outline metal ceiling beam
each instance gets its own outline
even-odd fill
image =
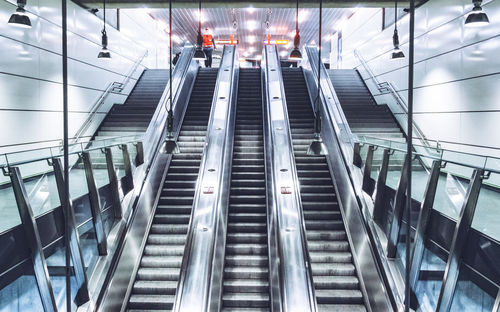
[[[232,0],[228,1],[220,0],[207,0],[203,1],[203,8],[246,8],[250,7],[261,8],[295,8],[295,2],[282,0],[267,1],[263,0],[245,1]],[[326,8],[349,8],[360,7],[369,8],[392,7],[395,1],[381,0],[339,0],[337,1],[325,1],[323,5]],[[169,3],[162,0],[107,0],[106,4],[108,8],[167,8]],[[199,1],[189,0],[183,0],[181,1],[174,1],[174,8],[196,8]],[[86,6],[96,8],[102,7],[102,0],[80,0],[79,2]],[[314,8],[318,7],[318,1],[314,0],[301,0],[301,8]],[[409,1],[398,1],[402,7],[409,7]],[[423,1],[415,1],[418,3]]]

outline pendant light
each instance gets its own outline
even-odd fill
[[[180,153],[180,151],[173,134],[173,123],[174,121],[172,107],[173,104],[172,99],[172,45],[172,0],[169,0],[169,59],[170,63],[169,70],[169,104],[167,107],[167,136],[162,145],[160,152],[164,154],[176,154]]]
[[[319,47],[318,56],[318,74],[317,79],[318,83],[317,90],[317,96],[314,105],[315,114],[314,125],[314,138],[307,150],[307,155],[314,156],[319,156],[327,154],[327,150],[325,145],[323,142],[321,134],[321,119],[319,105],[320,105],[321,83],[321,68],[322,62],[321,58],[322,30],[322,0],[320,0],[319,15],[319,42],[318,49]]]
[[[391,56],[392,59],[404,58],[405,56],[402,50],[400,49],[399,44],[399,37],[397,27],[397,0],[395,0],[395,20],[394,25],[395,25],[393,37],[393,43],[394,49]]]
[[[480,27],[485,26],[489,24],[489,20],[486,14],[482,10],[481,3],[482,5],[482,0],[474,0],[472,1],[474,5],[474,6],[472,10],[468,15],[465,22],[465,26],[470,27]]]
[[[17,3],[17,7],[16,12],[11,15],[8,22],[10,25],[22,28],[30,28],[32,27],[30,19],[26,14],[26,12],[24,8],[26,4],[26,0],[18,0]]]
[[[300,44],[300,39],[298,23],[299,5],[299,1],[297,0],[296,3],[296,33],[294,39],[294,48],[290,54],[289,59],[289,61],[293,61],[296,62],[302,60],[302,55],[299,48]]]
[[[98,58],[105,59],[110,59],[111,57],[110,51],[107,48],[108,43],[108,39],[106,31],[106,0],[103,0],[103,18],[104,24],[103,22],[102,38],[102,48],[98,55]]]
[[[202,51],[203,40],[201,32],[201,21],[202,15],[201,17],[202,12],[201,7],[201,0],[199,2],[199,15],[198,13],[199,20],[198,31],[197,42],[197,46],[194,55],[193,59],[196,60],[201,61],[206,60],[206,56],[203,50]]]

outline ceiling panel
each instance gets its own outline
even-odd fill
[[[295,30],[295,20],[296,10],[288,8],[275,8],[271,10],[260,8],[207,8],[202,10],[202,31],[206,27],[212,30],[216,39],[229,39],[232,33],[239,42],[238,47],[240,56],[255,57],[261,54],[263,42],[269,32],[271,39],[289,39],[289,46],[281,46],[282,55],[288,54],[293,46],[293,37]],[[187,41],[195,44],[198,28],[198,9],[177,8],[173,7],[172,14],[174,44],[178,46]],[[315,8],[299,9],[299,27],[301,38],[301,44],[318,43],[319,9]],[[323,42],[329,50],[329,38],[342,21],[352,13],[354,9],[326,8],[323,12]],[[148,9],[149,14],[154,18],[168,31],[168,9]],[[233,27],[233,13],[237,26],[235,30]],[[269,18],[269,29],[265,24]]]

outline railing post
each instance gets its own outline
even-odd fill
[[[361,148],[361,144],[359,142],[355,142],[353,150],[353,164],[359,168],[363,167],[362,166],[362,159],[360,153]]]
[[[120,147],[121,151],[122,149],[122,154],[124,162],[124,167],[125,175],[127,178],[127,183],[129,183],[129,186],[131,190],[133,187],[133,178],[132,167],[130,159],[130,155],[128,151],[128,147],[127,144],[122,144]]]
[[[111,148],[107,147],[104,150],[106,161],[108,175],[111,192],[114,215],[115,219],[122,219],[122,210],[120,196],[117,176],[112,156],[112,152]]]
[[[51,283],[40,237],[36,221],[30,205],[28,197],[20,171],[18,167],[9,167],[9,173],[22,225],[23,229],[28,245],[35,275],[43,306],[45,311],[57,311],[57,307]]]
[[[368,150],[364,167],[363,173],[363,177],[362,190],[366,192],[370,195],[373,194],[373,185],[371,182],[371,172],[372,168],[373,158],[375,147],[371,144],[368,148]]]
[[[457,221],[454,234],[444,275],[440,293],[437,305],[436,312],[448,312],[450,309],[460,270],[460,265],[462,261],[462,256],[474,215],[481,187],[484,171],[483,169],[475,169],[470,182],[460,215]]]
[[[384,207],[385,189],[388,170],[389,160],[391,154],[389,149],[384,149],[383,153],[383,157],[381,166],[376,185],[376,193],[374,202],[373,217],[373,221],[377,222],[381,220],[384,212]]]
[[[137,153],[136,154],[135,165],[138,166],[144,163],[144,152],[143,145],[142,141],[140,141],[135,144]]]
[[[81,155],[84,165],[88,189],[89,191],[90,207],[92,215],[92,220],[93,224],[96,234],[98,250],[100,255],[107,255],[107,241],[102,218],[100,198],[96,183],[94,178],[91,160],[89,152],[83,152]]]
[[[401,176],[396,193],[394,203],[393,216],[388,237],[387,250],[387,258],[396,258],[397,246],[398,238],[400,230],[403,217],[405,204],[407,184],[407,176],[408,164],[405,160],[401,172]],[[412,196],[409,193],[408,196]],[[407,235],[411,235],[408,232]],[[406,159],[406,153],[405,156]]]
[[[412,253],[410,270],[410,286],[414,289],[418,280],[420,269],[425,248],[424,244],[426,239],[427,226],[433,206],[438,183],[441,165],[440,161],[436,160],[433,162],[431,172],[428,179],[419,215],[415,238]]]
[[[497,293],[497,294],[494,306],[492,310],[494,312],[500,312],[500,288]]]
[[[64,185],[63,167],[60,158],[55,157],[51,159],[50,164],[54,169],[54,174],[56,182],[59,198],[64,216],[64,220],[69,220],[69,225],[70,230],[69,245],[71,252],[71,256],[75,275],[75,279],[78,285],[77,298],[77,305],[87,302],[90,299],[88,289],[88,283],[86,274],[84,261],[80,245],[79,237],[76,225],[75,216],[71,200],[69,197],[67,203],[64,197]]]

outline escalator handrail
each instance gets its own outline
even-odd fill
[[[355,167],[348,159],[353,159],[353,139],[351,135],[348,140],[342,139],[340,130],[337,124],[337,119],[331,103],[333,98],[327,101],[322,91],[319,110],[324,119],[322,126],[322,131],[328,151],[327,159],[337,192],[347,234],[354,256],[358,253],[366,253],[362,263],[363,268],[360,268],[360,261],[355,256],[354,260],[367,307],[371,310],[389,311],[391,307],[395,309],[397,299],[392,291],[395,286],[393,278],[388,276],[384,271],[387,267],[386,260],[378,256],[380,254],[372,232],[371,221],[367,219],[366,215],[362,208],[366,206],[365,197],[358,195],[362,194],[359,168]],[[310,93],[317,92],[317,78],[313,80],[317,62],[318,52],[312,47],[307,47],[301,64],[303,68],[305,79]],[[353,236],[362,237],[354,243]],[[342,111],[340,106],[335,106],[337,110]],[[371,280],[366,281],[365,276],[369,276]],[[315,59],[308,56],[317,54]],[[358,232],[351,230],[351,227],[356,228]],[[328,139],[328,135],[332,135],[332,139]],[[337,98],[336,103],[340,105]],[[329,133],[324,132],[330,129]]]
[[[178,62],[173,70],[172,77],[172,82],[168,81],[145,133],[143,138],[144,152],[144,159],[146,164],[151,165],[162,141],[160,139],[164,133],[164,129],[166,125],[166,121],[167,113],[166,106],[168,103],[170,95],[170,83],[173,82],[172,89],[174,93],[172,97],[173,105],[173,112],[178,108],[178,98],[182,91],[181,84],[185,79],[193,62],[194,47],[190,45],[187,45],[183,47],[181,55]]]
[[[306,231],[303,216],[298,177],[296,169],[290,128],[282,75],[278,51],[276,46],[266,45],[263,51],[265,85],[266,101],[266,128],[268,128],[266,150],[271,147],[268,152],[272,160],[270,165],[273,175],[271,188],[277,216],[276,220],[278,232],[278,249],[280,260],[280,271],[279,275],[283,310],[294,309],[308,311],[317,311],[317,306],[310,258],[306,238]],[[276,180],[277,176],[275,162],[280,156],[285,158],[286,169],[289,173],[289,182],[291,186],[291,192],[293,198],[290,204],[295,207],[297,214],[294,221],[298,223],[298,230],[299,234],[295,242],[299,244],[300,254],[305,270],[305,275],[299,284],[294,281],[286,280],[286,270],[296,271],[297,262],[292,264],[287,254],[299,252],[288,248],[280,233],[290,231],[289,224],[283,224],[286,213],[282,213],[282,209],[278,209],[277,199],[278,189],[282,187]],[[283,129],[277,129],[272,125],[273,115],[281,117],[283,121]],[[272,87],[279,88],[279,96],[271,96],[270,91]],[[293,288],[303,290],[287,293],[286,287],[294,284]],[[282,138],[284,142],[278,142],[274,139],[283,133]],[[270,78],[271,72],[276,72],[275,78]],[[299,297],[305,292],[306,297]],[[279,168],[280,173],[284,168]]]
[[[342,143],[341,147],[343,152],[349,160],[353,158],[353,149],[355,140],[355,136],[352,132],[346,118],[337,95],[334,89],[326,69],[323,63],[321,63],[321,75],[320,79],[321,89],[321,94],[320,105],[324,105],[335,122],[333,124],[336,133]],[[309,85],[314,87],[316,92],[310,92],[311,103],[314,107],[315,99],[315,94],[317,94],[318,83],[317,79],[318,73],[318,63],[319,53],[317,47],[308,46],[304,46],[304,57],[301,62],[301,66],[312,73],[311,77],[304,77],[310,81]]]
[[[236,47],[232,45],[225,45],[216,82],[207,130],[204,149],[199,171],[188,229],[173,311],[204,311],[208,310],[212,285],[214,281],[212,279],[216,241],[220,230],[220,224],[227,216],[228,187],[230,178],[232,147],[234,129],[232,125],[235,113],[236,91],[238,80],[238,55]],[[225,235],[225,229],[221,234]]]

